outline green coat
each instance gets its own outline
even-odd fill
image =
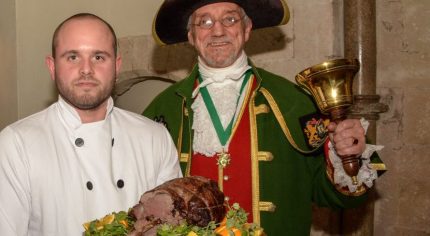
[[[311,155],[305,155],[295,149],[290,143],[287,138],[289,130],[295,143],[302,149],[306,149],[305,136],[298,119],[307,114],[316,113],[316,108],[311,98],[293,83],[281,77],[261,69],[253,67],[253,72],[257,79],[257,88],[251,93],[249,106],[252,142],[258,145],[251,145],[252,164],[256,169],[252,171],[253,191],[253,219],[263,227],[267,235],[309,235],[311,223],[312,203],[337,209],[355,207],[364,202],[367,196],[365,190],[357,196],[349,196],[338,191],[330,181],[326,172],[326,165],[322,150],[318,150]],[[164,123],[167,127],[177,146],[181,159],[181,166],[186,176],[190,173],[187,163],[192,152],[192,141],[193,133],[191,129],[193,120],[193,113],[191,106],[193,100],[191,96],[198,73],[196,65],[190,75],[183,80],[171,86],[156,97],[143,114],[148,117]],[[374,161],[379,162],[378,157]]]

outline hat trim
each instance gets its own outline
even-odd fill
[[[278,26],[281,25],[287,24],[290,18],[290,12],[288,6],[286,2],[286,0],[282,0],[280,1],[282,5],[284,10],[284,14],[283,18],[279,24],[278,25]]]
[[[152,35],[154,40],[158,45],[162,46],[167,45],[166,43],[161,40],[156,31],[156,21],[157,17],[154,17],[153,21],[152,22]],[[156,16],[157,16],[161,8],[161,6],[157,11],[155,15]]]

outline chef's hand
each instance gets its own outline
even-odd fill
[[[366,147],[365,138],[365,131],[358,119],[345,119],[339,123],[331,122],[328,127],[329,136],[338,156],[342,157],[349,156],[360,156],[364,151]]]

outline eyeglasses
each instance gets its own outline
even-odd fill
[[[239,16],[235,16],[229,15],[217,20],[212,19],[210,16],[204,16],[200,19],[198,23],[192,25],[205,29],[210,29],[214,26],[217,21],[221,23],[224,27],[231,27],[241,20],[245,17],[245,15],[241,17]]]

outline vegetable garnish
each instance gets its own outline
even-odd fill
[[[85,236],[125,236],[128,234],[129,230],[133,228],[134,220],[129,216],[127,212],[121,210],[120,212],[107,215],[101,219],[96,220],[88,222],[83,225],[85,229]]]
[[[229,207],[225,217],[222,222],[218,223],[212,221],[205,227],[201,227],[190,225],[185,222],[178,225],[162,224],[158,226],[157,232],[157,236],[260,236],[265,235],[262,228],[253,223],[247,223],[247,214],[244,209],[240,207],[238,203],[235,203]],[[109,214],[102,218],[84,224],[85,232],[85,236],[126,236],[128,233],[132,232],[135,220],[125,211],[121,211],[121,212]]]
[[[228,207],[228,211],[225,218],[221,223],[217,224],[213,221],[209,223],[207,227],[199,227],[186,224],[188,223],[183,223],[177,226],[165,224],[158,228],[157,233],[158,236],[260,236],[264,235],[263,229],[256,224],[252,223],[247,223],[247,214],[244,209],[240,207],[238,203],[234,203],[233,205]]]

